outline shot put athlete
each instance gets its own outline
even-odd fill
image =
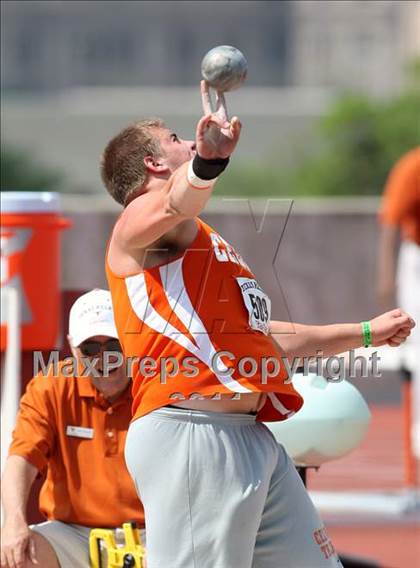
[[[235,116],[229,122],[222,94],[218,94],[216,112],[212,112],[207,83],[201,83],[204,115],[197,123],[195,141],[182,140],[159,120],[145,120],[127,127],[106,145],[100,170],[107,190],[124,208],[113,230],[106,257],[106,268],[120,341],[126,357],[139,358],[133,377],[133,418],[126,441],[126,460],[145,509],[148,568],[274,568],[333,567],[342,566],[331,543],[320,545],[319,533],[325,535],[323,525],[289,457],[261,421],[283,420],[298,411],[304,402],[289,382],[280,357],[285,351],[289,357],[314,355],[319,348],[329,355],[362,345],[368,334],[374,344],[399,344],[407,337],[414,322],[398,309],[373,319],[363,335],[361,324],[322,326],[296,326],[296,333],[283,334],[285,323],[270,321],[270,302],[242,257],[214,230],[198,217],[211,195],[218,176],[226,167],[240,137],[241,123]],[[239,372],[237,362],[247,356],[257,361],[257,371],[249,377]],[[173,363],[163,377],[159,363],[165,358]],[[271,362],[269,377],[261,371],[262,360]]]

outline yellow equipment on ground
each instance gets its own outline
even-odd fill
[[[140,533],[135,522],[128,522],[123,524],[123,529],[125,542],[124,545],[117,545],[115,538],[115,531],[111,529],[103,529],[99,528],[90,530],[89,544],[91,568],[144,568],[145,550],[141,543]],[[106,561],[103,560],[103,551],[106,555]]]

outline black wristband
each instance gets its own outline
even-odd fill
[[[228,164],[230,159],[229,157],[227,158],[205,159],[196,154],[193,160],[192,164],[192,168],[195,175],[199,178],[203,180],[211,180],[216,178],[224,171]]]

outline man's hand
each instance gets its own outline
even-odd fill
[[[216,93],[216,111],[213,113],[209,91],[209,87],[206,81],[201,81],[201,88],[202,102],[204,115],[197,124],[196,135],[196,147],[198,155],[204,159],[227,158],[232,154],[238,142],[241,129],[241,123],[237,117],[233,117],[231,121],[228,120],[227,109],[223,93],[219,92]]]
[[[1,555],[1,568],[23,568],[27,557],[33,564],[38,564],[35,552],[35,543],[32,537],[32,533],[25,521],[15,522],[6,522],[2,530]]]
[[[413,319],[406,313],[399,309],[394,309],[379,316],[371,320],[372,344],[375,347],[381,346],[386,344],[392,347],[396,347],[405,341],[410,334],[412,328],[416,325]]]

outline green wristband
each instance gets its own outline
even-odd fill
[[[372,338],[371,325],[369,321],[364,321],[366,322],[361,322],[363,338],[363,343],[364,347],[368,347],[372,346]]]

